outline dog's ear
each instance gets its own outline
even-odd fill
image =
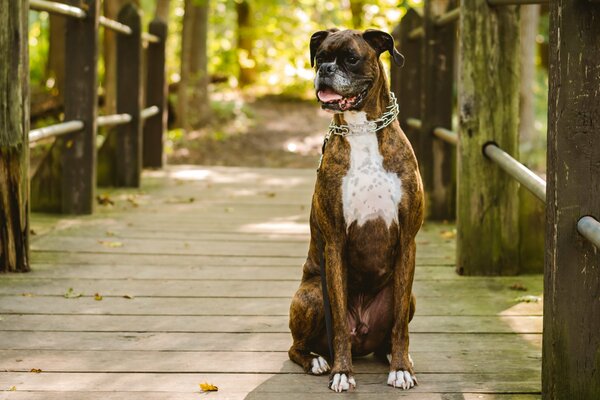
[[[404,56],[396,50],[393,37],[389,34],[380,30],[368,29],[363,34],[363,39],[376,51],[378,56],[383,52],[387,51],[391,54],[394,61],[399,67],[402,67],[404,63]]]
[[[320,31],[313,33],[310,39],[310,59],[311,67],[314,67],[314,62],[317,50],[324,40],[332,33],[338,31],[337,27],[328,30]]]

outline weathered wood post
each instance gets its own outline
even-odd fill
[[[409,35],[416,29],[423,26],[423,17],[414,9],[409,9],[400,22],[398,34],[398,42],[397,46],[399,50],[405,57],[405,64],[402,68],[398,68],[393,65],[391,69],[395,72],[391,75],[392,87],[398,100],[400,110],[399,121],[403,130],[410,141],[420,164],[419,142],[420,130],[409,126],[406,119],[412,118],[417,119],[421,119],[421,106],[419,100],[421,96],[422,46],[422,36],[413,38]]]
[[[160,168],[164,165],[164,135],[167,130],[167,125],[168,113],[167,106],[168,86],[166,76],[166,55],[167,25],[163,20],[156,18],[149,24],[149,33],[154,35],[161,40],[157,43],[150,43],[147,52],[147,69],[146,102],[147,107],[157,105],[160,109],[160,114],[145,121],[143,139],[143,167]]]
[[[457,273],[468,275],[488,275],[511,274],[518,272],[519,240],[518,207],[518,184],[483,155],[482,148],[487,142],[494,142],[501,148],[516,158],[518,153],[519,49],[519,21],[517,8],[513,6],[491,7],[484,0],[462,0],[461,4],[459,64],[461,68],[458,84],[459,102],[459,117],[457,223]]]
[[[96,179],[97,83],[99,0],[68,0],[68,4],[82,8],[86,13],[85,19],[67,18],[66,25],[66,61],[65,104],[65,121],[78,120],[83,122],[84,126],[83,130],[59,137],[31,180],[32,200],[32,208],[39,211],[59,212],[77,214],[89,214],[93,212],[95,199]]]
[[[600,221],[600,2],[557,0],[550,4],[550,47],[548,135],[546,249],[544,295],[544,321],[542,383],[544,399],[600,399],[600,250],[577,233],[576,224],[581,217],[589,215]]]
[[[124,6],[119,13],[118,20],[121,23],[130,27],[132,31],[131,35],[119,35],[117,42],[117,113],[129,113],[132,117],[130,124],[120,125],[116,131],[116,172],[115,186],[136,187],[140,186],[142,168],[142,130],[143,122],[140,115],[143,107],[142,90],[143,81],[142,58],[142,43],[141,16],[137,7],[130,3]]]
[[[435,138],[432,132],[437,126],[452,130],[453,101],[456,30],[456,22],[451,22],[441,26],[435,22],[441,15],[455,8],[458,3],[454,0],[430,0],[424,2],[424,35],[422,55],[423,64],[421,106],[422,123],[419,148],[421,171],[425,190],[427,215],[430,219],[439,220],[454,220],[456,215],[456,146]]]
[[[0,272],[26,272],[30,270],[29,249],[29,151],[28,143],[29,121],[29,75],[28,52],[28,1],[12,1],[4,3],[0,10],[0,56],[4,61],[0,62],[0,136]]]

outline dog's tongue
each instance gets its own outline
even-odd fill
[[[319,90],[317,94],[320,101],[324,102],[328,102],[342,99],[343,97],[332,90],[330,89],[327,89],[323,90]]]

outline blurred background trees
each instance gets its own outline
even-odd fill
[[[171,162],[189,162],[227,164],[246,162],[254,165],[314,167],[329,115],[319,113],[312,89],[313,72],[308,57],[308,40],[313,31],[333,27],[362,29],[375,28],[391,32],[409,7],[422,8],[422,0],[145,0],[132,0],[143,12],[144,25],[157,16],[169,23],[168,56],[168,75],[170,86],[170,112],[169,153]],[[547,46],[547,10],[538,6],[522,7],[522,55],[521,126],[522,154],[528,162],[539,170],[544,168],[546,118],[547,62],[544,56]],[[50,17],[45,13],[32,13],[30,17],[30,51],[33,124],[38,126],[61,118],[65,60],[63,47],[64,23],[61,17]],[[101,104],[103,113],[109,114],[115,111],[115,33],[101,29],[102,51],[99,64]],[[116,20],[120,7],[131,0],[104,0],[102,6],[104,15]],[[252,151],[254,156],[246,158],[224,154],[236,152]],[[283,125],[296,127],[293,131],[282,130]],[[276,124],[274,120],[287,119],[284,124]]]

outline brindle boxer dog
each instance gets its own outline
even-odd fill
[[[415,237],[423,222],[423,189],[415,155],[394,114],[389,116],[395,102],[389,91],[384,69],[379,57],[385,51],[390,52],[396,64],[403,65],[403,56],[395,50],[393,39],[389,34],[375,30],[360,31],[331,29],[314,33],[310,40],[311,66],[316,59],[316,93],[323,109],[334,112],[333,123],[338,127],[327,142],[317,177],[310,218],[311,238],[301,284],[293,299],[290,310],[290,328],[294,339],[288,356],[308,373],[318,375],[330,372],[329,387],[338,393],[357,386],[353,375],[352,356],[362,356],[372,353],[389,360],[390,370],[386,384],[407,390],[417,384],[412,361],[408,352],[409,342],[408,325],[415,311],[415,299],[411,292],[415,266]],[[320,271],[323,262],[331,307],[333,339],[333,363],[331,368],[322,355],[329,354]],[[348,128],[346,135],[340,135],[344,125]]]

